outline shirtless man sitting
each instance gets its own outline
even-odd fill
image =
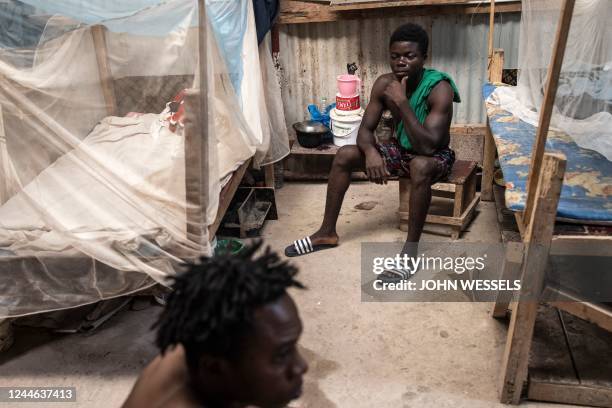
[[[374,83],[371,93],[371,97],[358,132],[357,145],[342,146],[337,152],[329,176],[324,217],[320,229],[313,234],[298,240],[284,250],[287,256],[297,256],[337,246],[339,239],[336,230],[336,224],[345,193],[350,184],[352,170],[364,169],[370,181],[386,185],[388,176],[407,175],[411,181],[408,232],[404,252],[412,256],[416,256],[416,245],[420,238],[431,200],[431,185],[448,177],[455,159],[454,153],[449,147],[449,131],[453,113],[453,102],[460,102],[458,91],[450,76],[442,72],[424,67],[429,42],[428,35],[421,26],[408,23],[397,28],[390,38],[389,51],[391,73],[381,75]],[[377,143],[374,132],[385,109],[391,111],[396,129],[395,136],[389,142]],[[406,271],[396,270],[382,274],[389,280],[407,279]]]
[[[234,256],[219,256],[202,260],[202,264],[191,266],[190,270],[176,278],[165,308],[158,322],[157,344],[162,352],[145,368],[125,403],[123,408],[185,408],[189,407],[210,408],[234,408],[252,406],[264,408],[283,407],[301,394],[302,378],[308,367],[296,347],[302,331],[302,325],[295,303],[285,290],[290,287],[304,288],[295,278],[297,269],[279,260],[277,255],[268,250],[257,259],[253,255],[261,245],[255,245]]]

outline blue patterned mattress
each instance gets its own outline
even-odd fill
[[[567,134],[550,130],[545,147],[547,152],[559,152],[566,156],[567,164],[557,216],[562,219],[598,222],[612,222],[612,163],[599,153],[579,147]],[[533,144],[535,140],[536,127],[521,120],[492,103],[485,102],[489,124],[492,133],[494,137],[506,186],[505,198],[507,207],[515,212],[525,209],[526,185]],[[485,101],[495,89],[497,85],[485,84],[483,88],[483,94]]]

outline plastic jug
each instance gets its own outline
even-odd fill
[[[359,93],[360,85],[360,78],[355,75],[345,74],[337,76],[337,84],[338,90],[341,96],[346,98],[355,96]]]

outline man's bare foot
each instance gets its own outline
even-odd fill
[[[326,233],[319,231],[317,231],[309,237],[314,245],[322,244],[326,244],[337,245],[339,240],[338,236],[335,232],[331,233]]]

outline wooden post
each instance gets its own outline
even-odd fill
[[[508,242],[506,248],[504,262],[500,279],[506,281],[506,280],[511,281],[520,278],[521,267],[524,253],[524,248],[521,242]],[[494,308],[492,314],[493,317],[498,318],[504,318],[507,313],[509,305],[512,299],[512,293],[508,291],[501,291],[497,294]]]
[[[274,167],[274,163],[263,166],[264,175],[265,179],[265,186],[271,188],[275,188],[275,180]]]
[[[117,107],[116,98],[112,74],[108,58],[108,52],[105,35],[106,28],[101,25],[96,25],[91,28],[91,32],[98,66],[101,85],[108,115],[112,116],[117,114]]]
[[[554,223],[566,165],[566,160],[562,155],[546,153],[544,157],[544,161],[535,194],[534,216],[527,229],[525,239],[526,251],[522,268],[520,298],[514,304],[502,365],[501,402],[518,404],[520,400],[523,384],[527,377],[529,355],[539,298],[542,293],[553,233]]]
[[[209,169],[208,151],[209,141],[208,105],[207,60],[207,20],[204,0],[198,0],[199,22],[198,52],[199,56],[198,73],[200,79],[199,88],[187,90],[185,96],[185,180],[187,211],[186,218],[188,239],[195,244],[198,251],[208,247],[207,227],[207,212],[210,170]]]
[[[551,61],[548,69],[544,97],[540,111],[539,121],[534,144],[526,189],[527,196],[524,217],[525,225],[529,225],[532,219],[533,206],[535,198],[534,192],[537,184],[543,155],[552,113],[553,106],[557,90],[559,76],[562,64],[568,37],[575,0],[564,0],[561,9]]]
[[[208,224],[207,215],[207,209],[209,200],[210,182],[211,173],[209,163],[209,150],[211,145],[209,135],[211,134],[210,130],[212,125],[209,121],[209,112],[208,95],[209,91],[208,76],[208,19],[205,4],[205,0],[198,0],[199,20],[199,49],[200,105],[200,128],[202,132],[200,149],[201,165],[200,169],[201,179],[201,197],[200,201],[202,208],[202,228],[206,229]],[[213,237],[207,237],[208,241]]]
[[[485,134],[483,160],[483,172],[481,182],[481,199],[484,201],[493,201],[493,190],[494,166],[496,150],[496,146],[489,125],[488,118],[485,129]]]
[[[201,130],[200,105],[200,91],[193,89],[186,91],[184,104],[185,108],[184,130],[185,148],[185,176],[187,237],[198,249],[203,242],[204,237],[205,219],[205,215],[206,209],[202,202],[203,179],[208,175],[201,171],[203,164],[203,157],[201,157],[203,133]]]
[[[504,55],[504,49],[494,49],[490,62],[488,74],[489,75],[488,79],[490,83],[501,83],[503,77]]]
[[[495,0],[490,0],[489,21],[488,45],[487,54],[488,58],[487,59],[487,67],[489,82],[491,77],[491,68],[493,55],[494,33],[494,28],[495,6]]]

